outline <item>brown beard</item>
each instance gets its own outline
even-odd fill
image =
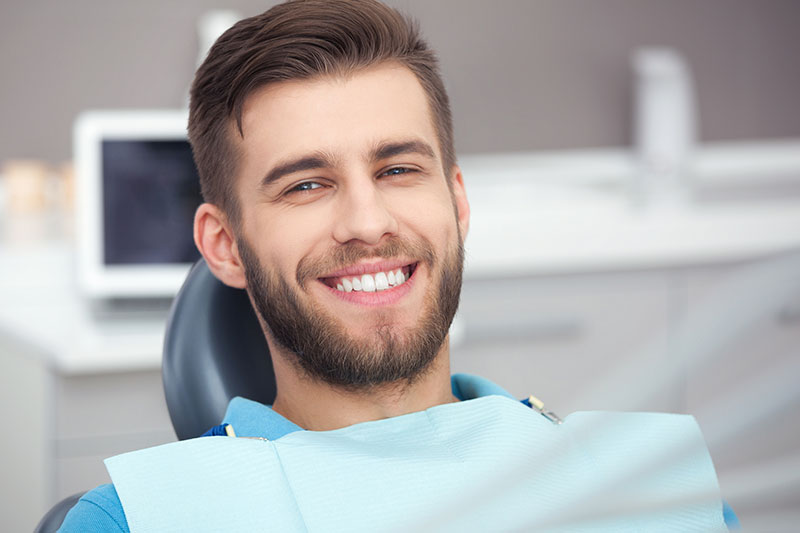
[[[463,266],[463,246],[460,231],[456,244],[446,251],[444,259],[437,257],[430,242],[423,240],[411,242],[395,237],[376,248],[351,243],[338,246],[325,260],[300,262],[296,274],[299,290],[292,288],[286,280],[264,268],[244,238],[237,238],[237,245],[240,252],[251,298],[262,321],[268,328],[272,338],[290,355],[292,364],[313,379],[351,390],[363,390],[379,385],[404,381],[410,384],[424,374],[436,357],[445,339],[459,303]],[[313,302],[304,302],[298,297],[308,281],[316,281],[317,277],[363,258],[388,257],[410,257],[429,266],[434,284],[438,281],[435,292],[427,294],[417,327],[406,333],[397,332],[389,320],[380,322],[386,324],[372,329],[374,333],[361,340],[353,339],[336,320]]]

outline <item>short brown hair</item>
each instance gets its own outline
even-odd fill
[[[449,176],[455,158],[450,107],[435,55],[421,37],[416,24],[395,10],[375,0],[292,0],[276,6],[262,14],[238,22],[221,36],[211,48],[206,59],[197,71],[191,90],[188,131],[205,201],[218,205],[236,225],[239,218],[239,208],[234,191],[234,178],[238,164],[238,157],[232,135],[242,135],[242,111],[245,100],[255,90],[272,83],[313,78],[326,75],[343,75],[384,62],[397,62],[413,71],[426,92],[438,137],[445,175]]]

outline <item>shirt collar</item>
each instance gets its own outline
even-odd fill
[[[240,397],[234,397],[229,404],[223,422],[232,425],[238,437],[259,437],[274,440],[292,432],[302,430],[302,428],[277,413],[269,406]],[[451,384],[453,395],[461,401],[469,400],[485,396],[494,395],[504,396],[513,399],[513,396],[501,387],[484,378],[466,374],[456,374],[451,377]]]

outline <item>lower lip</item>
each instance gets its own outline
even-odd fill
[[[358,291],[345,292],[328,286],[321,282],[318,282],[329,291],[342,300],[352,303],[365,306],[387,306],[395,304],[411,291],[415,282],[419,264],[412,274],[410,278],[400,285],[392,288],[381,291],[370,292]]]

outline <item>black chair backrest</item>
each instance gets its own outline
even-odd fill
[[[85,493],[81,492],[69,496],[56,503],[42,518],[34,529],[34,533],[56,533],[61,526],[66,515],[69,511]]]
[[[245,291],[231,288],[220,282],[210,271],[202,257],[192,268],[173,303],[167,323],[162,362],[162,376],[168,409],[177,437],[182,440],[199,436],[210,428],[221,423],[229,400],[236,395],[266,404],[273,403],[276,393],[275,379],[269,352],[263,333]]]

